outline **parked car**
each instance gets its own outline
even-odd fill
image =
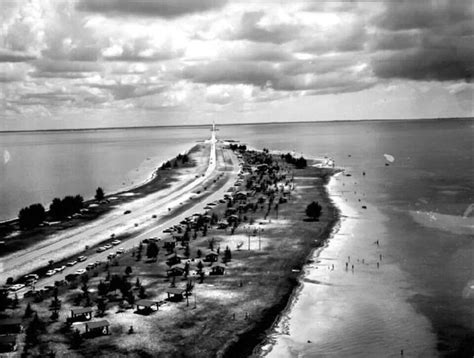
[[[124,248],[119,248],[116,253],[116,255],[120,255],[124,253],[125,252]]]
[[[87,258],[87,256],[79,256],[77,260],[77,261],[82,262],[86,260]]]
[[[113,245],[108,244],[103,246],[105,247],[104,248],[107,250],[113,247],[111,246]]]
[[[116,254],[114,253],[109,254],[107,257],[109,258],[107,259],[111,259],[115,258]]]
[[[80,275],[84,274],[86,271],[86,269],[78,269],[75,273],[75,274]]]
[[[107,249],[103,246],[102,246],[98,248],[97,248],[96,252],[100,253],[101,252],[105,251]]]
[[[78,261],[71,261],[66,264],[68,266],[73,266],[78,263],[76,262]]]
[[[10,285],[9,290],[14,292],[19,290],[25,287],[25,285],[23,284],[16,284],[11,286]]]
[[[95,268],[96,265],[93,263],[91,263],[87,265],[86,269],[89,270],[93,270],[91,269]]]
[[[125,212],[124,210],[124,215],[130,214],[132,212],[130,210],[126,210]]]
[[[115,240],[112,242],[112,246],[113,244],[115,246],[120,244],[122,242],[119,240]]]
[[[46,272],[46,276],[51,276],[55,274],[57,272],[54,270],[49,270]]]
[[[24,275],[25,280],[32,279],[38,280],[39,278],[40,277],[36,274],[29,274],[25,276]]]

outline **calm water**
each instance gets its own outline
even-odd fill
[[[0,221],[15,217],[21,207],[37,202],[49,205],[53,198],[73,194],[80,194],[87,198],[93,197],[96,187],[102,186],[106,192],[112,192],[135,185],[147,179],[155,168],[164,161],[188,149],[198,140],[206,139],[209,135],[208,128],[179,128],[161,128],[157,129],[103,130],[99,131],[0,133],[0,152],[1,156],[0,175]],[[11,159],[4,165],[4,154],[7,150]]]
[[[462,214],[473,201],[473,121],[450,121],[368,122],[228,126],[220,127],[219,137],[240,140],[254,147],[301,152],[310,157],[331,156],[353,176],[340,175],[331,181],[331,192],[345,215],[339,230],[319,254],[319,262],[307,268],[303,286],[264,347],[270,357],[358,356],[365,357],[400,356],[400,349],[408,356],[460,355],[461,348],[472,346],[474,316],[472,311],[473,301],[469,286],[474,284],[474,259],[472,217],[463,219]],[[36,201],[47,203],[55,196],[78,193],[86,197],[92,196],[96,187],[101,185],[109,192],[135,184],[149,176],[154,165],[189,148],[195,141],[208,138],[208,128],[166,128],[76,132],[0,134],[0,149],[9,151],[12,159],[0,168],[0,219],[14,216],[20,207]],[[384,153],[393,155],[396,162],[386,167]],[[344,270],[346,261],[350,270]]]

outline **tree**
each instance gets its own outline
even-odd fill
[[[73,348],[77,348],[82,344],[83,340],[82,336],[81,335],[79,330],[77,328],[73,333],[71,339],[71,344]]]
[[[132,272],[132,270],[131,266],[127,266],[125,270],[125,273],[128,277]]]
[[[100,315],[103,316],[106,310],[106,304],[105,300],[101,298],[97,300],[97,308],[99,312]]]
[[[139,298],[143,299],[146,298],[147,295],[146,295],[144,286],[140,286],[139,291]]]
[[[99,186],[96,190],[95,199],[98,201],[102,201],[104,198],[105,197],[103,189],[100,187]]]
[[[157,244],[155,242],[151,241],[152,242],[149,242],[147,246],[146,255],[148,258],[152,258],[156,259],[159,253],[159,249]]]
[[[98,285],[98,293],[100,296],[104,296],[108,293],[108,289],[109,289],[108,285],[102,281],[100,281]]]
[[[230,261],[232,257],[230,248],[227,245],[224,253],[224,262],[226,263]]]
[[[308,205],[306,209],[306,215],[314,220],[318,220],[321,214],[322,209],[321,205],[317,202],[314,201]]]
[[[0,290],[0,312],[4,311],[8,306],[10,304],[10,300],[8,297],[8,292],[5,290]]]
[[[43,205],[39,204],[34,204],[27,207],[21,209],[18,216],[19,218],[19,225],[21,229],[30,229],[38,226],[45,220],[46,216],[45,210]]]
[[[32,304],[28,303],[25,310],[24,317],[27,318],[31,317],[31,316],[33,312],[32,307],[31,309],[31,305]]]

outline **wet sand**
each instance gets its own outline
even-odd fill
[[[388,219],[373,207],[367,204],[367,209],[362,209],[352,186],[348,183],[342,186],[345,176],[342,174],[331,179],[328,189],[334,202],[341,211],[342,217],[340,224],[325,247],[316,252],[313,259],[315,263],[306,267],[302,286],[269,337],[269,341],[262,349],[266,357],[308,357],[321,356],[400,357],[402,348],[405,357],[436,356],[436,338],[432,331],[430,322],[423,316],[418,314],[408,301],[412,294],[407,278],[399,268],[384,244],[388,238],[383,223]]]

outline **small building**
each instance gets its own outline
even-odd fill
[[[86,335],[94,336],[97,335],[108,335],[109,333],[109,329],[110,323],[106,320],[101,320],[99,321],[89,322],[85,324],[85,327]]]
[[[5,336],[0,336],[0,353],[5,353],[12,352],[17,350],[17,344],[16,340],[17,336],[15,335],[9,335]]]
[[[219,255],[217,253],[213,251],[209,251],[209,252],[205,254],[205,257],[203,261],[210,262],[217,262],[218,260]]]
[[[158,311],[159,307],[159,305],[157,301],[142,299],[139,300],[135,302],[136,310],[139,313],[150,313],[154,311],[153,306],[156,306],[156,311]]]
[[[211,270],[210,275],[224,275],[226,266],[222,264],[216,264],[211,267]]]
[[[174,249],[176,245],[176,239],[172,238],[165,238],[165,239],[161,241],[162,245],[163,248],[170,251]]]
[[[166,255],[166,262],[168,266],[172,266],[181,263],[181,257],[175,253],[171,253],[171,254]]]
[[[23,328],[21,319],[17,318],[6,318],[8,319],[4,319],[0,320],[0,334],[14,334],[21,333]]]
[[[185,270],[185,265],[180,263],[172,266],[167,270],[167,273],[168,277],[177,276],[181,276],[184,274]]]
[[[90,320],[92,317],[92,311],[93,311],[91,307],[87,307],[85,308],[81,308],[71,309],[71,319],[75,321],[79,321]]]
[[[246,200],[248,196],[248,192],[244,191],[239,191],[234,194],[234,199],[239,200]]]
[[[184,297],[186,290],[181,288],[168,288],[166,291],[168,298],[168,300],[173,301],[181,301]]]

